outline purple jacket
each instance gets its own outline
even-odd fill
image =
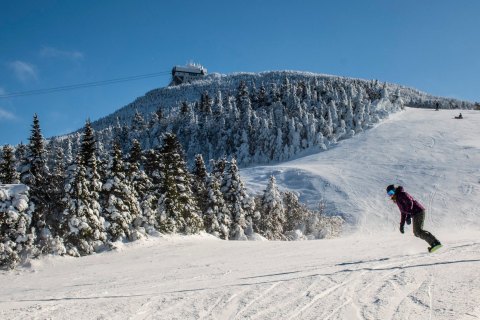
[[[417,201],[410,195],[406,192],[404,190],[402,186],[398,186],[395,191],[396,203],[400,210],[401,214],[401,221],[399,225],[404,226],[407,215],[413,216],[417,213],[425,210],[425,208]]]

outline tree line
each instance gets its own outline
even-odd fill
[[[75,157],[66,154],[63,146],[55,140],[46,141],[42,135],[38,116],[34,115],[31,133],[28,145],[21,144],[14,148],[8,145],[3,146],[0,164],[0,183],[28,185],[28,200],[23,193],[19,199],[9,200],[0,191],[0,265],[14,267],[27,255],[31,257],[47,254],[82,256],[114,248],[116,241],[133,241],[143,237],[165,233],[193,234],[205,231],[224,240],[254,240],[262,236],[271,240],[291,240],[304,237],[315,238],[335,236],[340,231],[343,220],[338,217],[328,217],[322,209],[312,210],[300,203],[296,194],[288,191],[280,191],[273,175],[264,191],[250,196],[240,176],[236,158],[223,157],[209,161],[209,171],[201,154],[197,154],[192,168],[187,165],[184,149],[175,134],[167,132],[162,135],[161,142],[157,147],[143,150],[139,141],[133,138],[129,151],[124,153],[120,141],[114,141],[108,153],[102,152],[96,139],[96,135],[90,122],[86,122]]]

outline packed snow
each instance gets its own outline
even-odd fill
[[[118,243],[116,250],[80,258],[66,257],[42,257],[16,269],[0,273],[0,318],[5,319],[475,319],[480,317],[480,201],[478,195],[480,188],[480,111],[461,110],[464,120],[453,119],[460,111],[446,110],[439,111],[407,108],[372,129],[340,142],[332,149],[278,165],[246,168],[240,172],[252,192],[261,193],[272,173],[279,186],[297,191],[303,201],[315,207],[322,198],[327,202],[327,213],[343,215],[351,226],[341,238],[315,241],[224,241],[206,234],[184,237],[178,235],[153,237],[126,244]],[[399,209],[385,196],[385,187],[390,183],[400,184],[427,208],[426,228],[442,241],[444,247],[432,254],[427,253],[427,243],[414,237],[408,225],[403,235],[398,231]]]

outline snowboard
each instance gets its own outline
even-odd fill
[[[433,247],[428,249],[429,251],[429,253],[433,253],[442,247],[442,245],[440,244],[438,245],[437,245]]]

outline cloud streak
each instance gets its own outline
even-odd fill
[[[74,50],[72,51],[62,50],[52,47],[44,46],[40,51],[40,56],[44,58],[57,58],[66,59],[70,60],[75,61],[83,60],[84,56],[82,52]]]
[[[23,61],[18,60],[11,62],[8,64],[9,68],[13,71],[16,78],[22,82],[27,82],[31,80],[35,80],[38,78],[37,75],[36,67],[33,65]]]
[[[16,118],[14,114],[0,107],[0,120],[12,120]]]

